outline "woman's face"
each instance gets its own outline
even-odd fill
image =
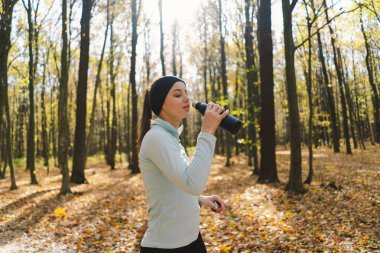
[[[166,97],[160,113],[160,117],[162,113],[165,118],[169,118],[175,120],[179,120],[179,121],[185,118],[189,115],[190,107],[190,100],[188,96],[185,84],[183,82],[177,81],[171,88],[168,93]]]

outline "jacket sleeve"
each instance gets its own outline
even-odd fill
[[[216,140],[215,136],[211,134],[202,132],[198,135],[196,148],[193,157],[189,163],[182,154],[181,156],[181,150],[178,142],[174,138],[170,138],[164,133],[161,134],[156,132],[156,133],[150,135],[146,141],[145,151],[147,155],[152,161],[170,181],[189,194],[197,196],[203,192],[210,172]]]

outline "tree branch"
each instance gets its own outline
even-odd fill
[[[332,21],[336,18],[342,15],[343,14],[344,14],[348,13],[353,12],[359,8],[360,7],[357,7],[353,9],[348,11],[344,11],[338,14],[333,17],[326,23],[320,27],[318,28],[317,29],[315,32],[310,35],[310,39],[311,38],[315,35],[326,26],[332,22],[330,21]],[[306,43],[309,38],[304,39],[301,43],[296,46],[295,46],[294,50],[296,50],[305,43]]]
[[[292,13],[298,1],[299,0],[293,0],[290,6],[290,13]]]

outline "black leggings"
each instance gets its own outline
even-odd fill
[[[147,247],[141,247],[141,249],[140,253],[207,253],[207,251],[204,243],[200,233],[199,234],[197,240],[186,246],[178,248],[170,249],[151,248]]]

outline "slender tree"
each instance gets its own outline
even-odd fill
[[[162,75],[164,76],[166,75],[165,66],[164,49],[164,37],[163,26],[163,22],[162,1],[164,0],[159,0],[158,3],[159,7],[160,23],[160,55],[161,63]],[[135,0],[131,0],[133,1]]]
[[[344,90],[343,75],[342,65],[339,63],[338,54],[338,49],[336,43],[337,40],[333,30],[330,24],[331,20],[329,18],[327,5],[325,0],[323,0],[323,3],[325,7],[325,12],[326,18],[328,25],[331,38],[331,43],[333,50],[333,59],[338,79],[338,83],[340,96],[340,100],[342,107],[343,125],[344,135],[346,142],[346,153],[348,154],[352,154],[350,142],[350,141],[347,112],[346,97]]]
[[[260,159],[260,170],[258,182],[264,183],[265,182],[278,182],[275,149],[276,145],[275,128],[274,97],[274,93],[273,89],[274,85],[273,70],[273,47],[271,21],[271,2],[264,0],[260,0],[258,16],[258,42],[260,66],[261,90],[261,109],[260,132],[260,139],[261,147],[260,151],[261,157],[266,159]]]
[[[176,57],[177,51],[176,53],[177,47],[176,43],[178,39],[177,31],[178,27],[178,23],[179,22],[175,21],[172,27],[172,74],[175,76],[177,76],[177,68]]]
[[[255,98],[254,86],[258,81],[258,77],[257,72],[254,65],[253,40],[252,35],[253,32],[251,16],[250,14],[253,8],[251,8],[251,1],[245,0],[245,31],[244,35],[245,43],[245,51],[246,55],[245,60],[247,82],[248,94],[247,98],[249,119],[248,132],[249,139],[248,143],[249,155],[249,159],[253,159],[253,173],[258,176],[259,172],[259,164],[257,150],[257,128],[256,130],[257,115],[255,112],[254,96]]]
[[[139,173],[140,171],[138,163],[137,137],[138,121],[138,112],[137,108],[138,100],[136,84],[136,49],[138,37],[137,26],[139,11],[137,11],[137,0],[131,0],[132,22],[132,43],[131,62],[130,73],[129,77],[131,86],[132,94],[132,138],[131,142],[132,146],[132,158],[131,162],[129,166],[133,173]],[[141,7],[141,0],[140,1],[139,8]]]
[[[295,47],[294,45],[292,27],[292,12],[298,0],[293,0],[290,5],[289,0],[282,0],[284,35],[285,50],[286,70],[286,86],[288,101],[288,108],[290,124],[290,133],[291,159],[289,181],[286,187],[286,190],[295,191],[293,192],[301,193],[305,192],[302,181],[302,167],[301,144],[300,128],[299,111],[297,97],[297,91],[295,71],[294,60]]]
[[[29,60],[29,73],[28,77],[29,81],[28,87],[29,91],[29,115],[28,122],[29,124],[27,129],[28,133],[27,134],[28,138],[27,139],[27,169],[30,169],[31,184],[38,184],[35,173],[35,115],[34,92],[34,77],[35,71],[34,69],[36,66],[34,62],[34,54],[33,50],[34,34],[35,34],[34,27],[34,23],[32,17],[32,5],[31,0],[28,0],[27,5],[24,0],[23,1],[24,6],[27,12],[28,26],[28,38]]]
[[[90,116],[90,127],[86,140],[86,159],[87,157],[87,153],[89,152],[90,142],[91,142],[95,126],[95,116],[97,105],[97,95],[98,91],[101,81],[101,72],[103,64],[103,62],[107,40],[109,25],[109,0],[107,0],[107,15],[106,28],[105,28],[103,44],[99,62],[97,68],[97,72],[95,80],[95,84],[93,98],[92,108]]]
[[[360,17],[361,31],[364,39],[366,52],[365,60],[367,69],[369,82],[372,90],[372,98],[373,110],[375,126],[376,137],[376,141],[379,145],[380,143],[380,111],[379,84],[377,87],[376,85],[374,77],[374,69],[372,65],[371,60],[372,56],[368,37],[364,27],[362,9],[361,7],[360,12]]]
[[[67,51],[68,47],[67,24],[67,0],[62,0],[62,38],[61,61],[61,71],[59,91],[58,110],[58,165],[61,170],[62,178],[62,182],[60,192],[61,195],[65,195],[71,193],[70,184],[69,170],[68,165],[68,138],[69,134],[68,129],[67,104],[68,96],[68,58],[67,60],[68,53]]]
[[[222,85],[223,99],[224,103],[228,104],[228,94],[227,79],[226,60],[225,43],[225,39],[223,29],[224,28],[222,20],[223,11],[222,10],[222,0],[218,0],[218,20],[219,36],[220,42],[221,64],[221,71]],[[226,136],[226,143],[225,141],[226,149],[226,165],[228,168],[231,164],[231,147],[232,139],[231,137],[228,133]]]
[[[49,170],[49,144],[48,139],[47,124],[46,105],[45,101],[46,85],[46,70],[48,66],[49,62],[50,51],[50,47],[48,47],[44,60],[43,69],[42,81],[41,94],[41,112],[42,116],[41,123],[41,129],[42,127],[41,135],[43,151],[42,153],[44,160],[44,165],[47,169],[48,172]]]
[[[85,149],[86,145],[85,141],[86,129],[87,95],[88,68],[89,56],[90,34],[90,24],[92,4],[92,0],[83,0],[81,24],[80,58],[79,67],[79,76],[77,90],[77,101],[75,133],[74,147],[73,166],[71,178],[71,182],[79,184],[87,183],[84,173],[86,157],[86,151]]]
[[[12,154],[11,126],[10,111],[9,107],[8,90],[8,61],[9,51],[11,47],[11,40],[10,36],[11,32],[13,11],[14,7],[18,0],[3,0],[0,13],[0,120],[4,119],[3,118],[3,109],[5,109],[6,124],[4,125],[6,133],[6,154],[7,158],[5,164],[9,164],[11,177],[11,190],[17,189]]]

